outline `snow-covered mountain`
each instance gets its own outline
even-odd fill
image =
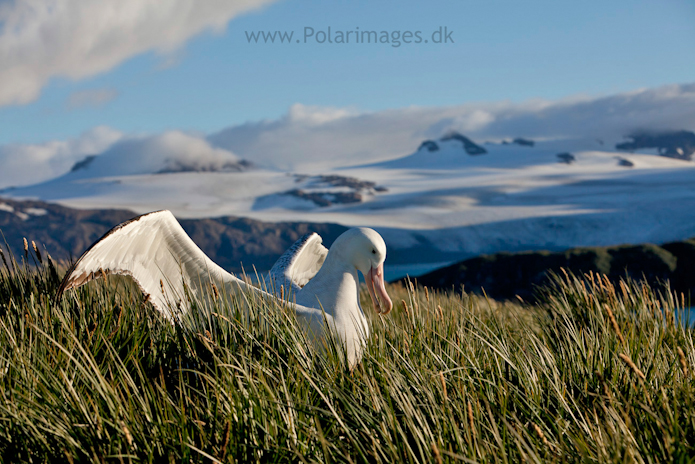
[[[484,253],[627,243],[666,242],[695,236],[695,162],[658,155],[667,151],[643,139],[633,139],[630,152],[601,140],[532,140],[524,138],[491,142],[475,141],[459,133],[449,133],[438,139],[425,140],[412,154],[373,164],[339,165],[316,172],[290,172],[252,167],[230,152],[201,142],[198,158],[188,146],[179,159],[157,155],[160,144],[169,143],[177,146],[192,140],[139,140],[151,155],[133,158],[134,150],[115,147],[77,166],[69,173],[41,184],[2,191],[0,195],[17,198],[35,198],[79,208],[125,208],[140,212],[167,208],[180,217],[244,216],[265,221],[331,222],[346,225],[368,225],[381,231],[391,249],[399,249],[397,264],[421,263],[423,272],[437,265]],[[196,169],[178,169],[183,159]],[[669,150],[678,154],[678,146]]]

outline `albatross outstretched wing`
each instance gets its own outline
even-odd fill
[[[251,287],[210,260],[185,232],[171,212],[165,210],[142,215],[113,228],[84,253],[66,274],[56,296],[57,299],[67,290],[80,286],[105,274],[130,275],[149,299],[155,308],[170,319],[178,318],[177,307],[188,308],[186,289],[199,298],[205,291],[211,291],[213,282],[220,289],[234,287],[244,289]]]
[[[316,233],[307,233],[299,239],[281,255],[264,279],[264,283],[269,292],[280,294],[280,288],[283,287],[285,292],[295,293],[299,290],[315,276],[324,263],[328,249],[322,245],[322,238]]]

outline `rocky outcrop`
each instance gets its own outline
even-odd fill
[[[254,165],[245,159],[233,162],[226,162],[219,166],[207,165],[202,165],[192,162],[170,161],[166,167],[156,172],[156,174],[182,173],[187,172],[241,172],[249,169]]]
[[[352,177],[333,175],[322,175],[312,176],[297,174],[294,175],[296,183],[304,183],[303,188],[294,189],[278,194],[284,196],[291,196],[312,202],[316,207],[326,207],[338,204],[344,204],[359,203],[363,201],[365,196],[386,192],[387,188],[376,184],[375,182],[362,180]],[[277,194],[268,196],[274,198]],[[264,201],[269,197],[262,197]]]
[[[284,195],[294,196],[294,197],[313,202],[317,207],[327,207],[336,204],[342,204],[359,203],[363,201],[363,197],[362,194],[353,191],[349,192],[320,192],[307,191],[300,189],[295,189],[284,193]]]
[[[88,168],[91,163],[96,159],[98,155],[89,155],[77,162],[71,167],[70,172],[73,172]]]
[[[669,243],[659,246],[651,244],[588,248],[578,248],[554,253],[545,251],[516,253],[500,253],[472,258],[418,277],[417,283],[428,287],[485,294],[496,299],[514,299],[517,295],[527,301],[534,301],[535,295],[534,288],[549,283],[549,272],[560,273],[562,267],[578,275],[590,272],[605,274],[613,282],[626,277],[638,280],[644,279],[652,285],[658,285],[662,282],[669,281],[673,290],[695,296],[695,238],[686,241]]]
[[[424,149],[430,152],[438,151],[439,150],[439,146],[438,145],[435,141],[429,140],[424,140],[418,148],[418,152],[419,151]]]
[[[519,137],[517,137],[510,142],[506,140],[502,140],[502,145],[508,145],[513,144],[521,146],[532,147],[536,144],[533,140],[526,139]]]
[[[444,141],[455,140],[461,142],[465,151],[470,155],[479,155],[486,154],[487,150],[481,146],[475,143],[469,138],[464,136],[457,132],[453,131],[447,134],[439,140]]]
[[[559,153],[555,156],[558,158],[558,162],[567,164],[571,164],[575,162],[576,160],[575,156],[573,154],[566,152],[562,152],[564,153]]]
[[[633,151],[648,148],[656,148],[661,156],[685,160],[692,160],[695,150],[695,133],[683,130],[684,131],[678,131],[657,133],[641,132],[634,133],[628,136],[632,141],[616,144],[616,149],[620,150]]]
[[[249,169],[253,167],[253,163],[242,159],[242,160],[226,162],[220,165],[206,164],[202,164],[192,161],[189,162],[177,160],[170,160],[166,163],[165,167],[153,173],[156,174],[181,173],[188,172],[241,172]],[[77,162],[71,167],[70,172],[74,172],[89,169],[90,165],[97,159],[98,155],[89,155]]]

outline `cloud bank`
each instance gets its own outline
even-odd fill
[[[573,97],[554,101],[537,99],[520,103],[507,102],[473,103],[448,107],[414,107],[367,113],[344,110],[294,105],[283,118],[230,127],[208,137],[212,142],[256,163],[284,169],[302,169],[319,170],[335,164],[335,160],[357,164],[385,160],[412,153],[425,138],[437,138],[451,130],[459,131],[481,142],[524,137],[539,139],[602,139],[610,149],[626,135],[637,130],[695,130],[695,84],[683,84],[635,91],[601,97]]]
[[[695,130],[695,84],[683,84],[635,91],[600,97],[574,97],[555,101],[536,100],[519,103],[507,102],[477,103],[446,107],[412,107],[373,112],[360,112],[354,109],[317,107],[295,105],[281,118],[232,126],[206,137],[172,132],[141,138],[130,137],[102,128],[94,131],[117,134],[119,142],[114,145],[115,139],[106,137],[101,152],[96,145],[91,153],[87,153],[80,141],[52,142],[42,145],[0,147],[0,165],[9,167],[0,173],[0,185],[32,183],[67,171],[74,162],[87,154],[103,153],[104,158],[129,160],[146,170],[154,170],[167,159],[179,159],[211,166],[236,159],[235,155],[259,166],[310,173],[319,173],[334,167],[383,161],[412,154],[424,139],[437,138],[451,130],[457,130],[480,143],[522,137],[538,140],[572,140],[575,147],[583,140],[593,149],[599,148],[595,139],[604,140],[604,149],[610,149],[626,135],[638,130]],[[142,157],[152,157],[151,166],[141,161]]]
[[[218,171],[236,168],[240,158],[227,150],[213,147],[203,138],[178,131],[168,131],[159,135],[125,138],[121,139],[86,165],[84,169],[74,172],[75,176],[100,177],[136,175],[166,172],[195,171]]]
[[[104,72],[133,56],[148,51],[163,53],[173,52],[190,38],[206,30],[222,31],[232,17],[271,2],[273,0],[172,0],[164,2],[156,0],[121,0],[114,2],[99,0],[16,0],[0,3],[0,105],[24,104],[35,100],[49,79],[56,76],[78,79]]]
[[[71,169],[74,163],[87,156],[101,153],[123,137],[121,133],[108,127],[98,126],[73,139],[65,141],[52,141],[41,144],[21,145],[17,144],[0,146],[0,188],[24,185],[45,181],[63,174]]]

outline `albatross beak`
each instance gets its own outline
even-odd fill
[[[387,314],[392,308],[392,302],[385,289],[384,278],[383,263],[376,268],[372,267],[365,277],[370,296],[377,312],[383,314]],[[382,307],[376,294],[375,287],[378,292],[384,306]]]

